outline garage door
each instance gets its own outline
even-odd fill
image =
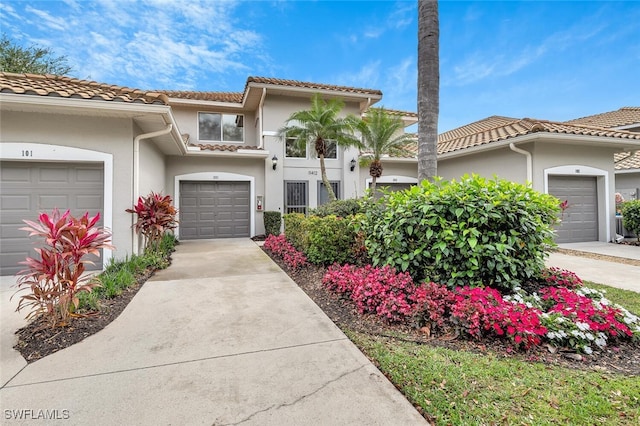
[[[180,239],[199,239],[222,238],[250,237],[250,191],[249,182],[240,182],[182,181],[180,185],[180,208],[179,212],[180,220]]]
[[[24,226],[23,219],[36,221],[40,212],[50,212],[56,207],[62,211],[70,210],[74,216],[79,216],[88,211],[92,215],[98,212],[103,213],[103,165],[90,163],[46,163],[3,161],[0,165],[1,192],[0,199],[0,275],[12,275],[24,268],[17,264],[28,256],[35,257],[36,253],[33,249],[36,238],[30,239],[25,231],[18,230]],[[101,262],[95,266],[101,268]]]
[[[549,193],[563,201],[568,200],[568,206],[563,215],[561,224],[557,226],[557,234],[556,243],[598,241],[598,206],[596,177],[549,176]]]

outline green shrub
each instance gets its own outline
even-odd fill
[[[623,224],[626,229],[634,233],[638,237],[638,241],[640,241],[640,200],[631,200],[623,203],[622,206]]]
[[[507,289],[537,276],[544,266],[544,255],[553,244],[553,226],[556,222],[560,204],[555,197],[537,192],[523,185],[499,179],[488,180],[475,175],[462,177],[461,181],[424,182],[407,190],[388,194],[377,203],[370,204],[362,223],[362,229],[367,237],[365,243],[374,265],[391,265],[402,271],[408,271],[416,281],[425,279],[450,286],[489,286]]]
[[[311,209],[310,214],[322,217],[333,215],[340,217],[346,217],[355,215],[364,211],[360,200],[356,199],[347,199],[343,200],[336,200],[318,207],[315,209]]]
[[[281,213],[277,211],[265,211],[263,214],[265,230],[266,236],[272,235],[276,235],[276,236],[280,234],[281,222],[282,222]]]
[[[307,217],[301,213],[292,213],[284,215],[284,232],[288,241],[299,251],[305,253],[308,246],[308,238],[307,231],[305,228],[307,221],[306,222]]]
[[[352,260],[356,238],[355,228],[350,218],[343,218],[332,215],[323,217],[315,216],[307,217],[307,223],[305,227],[307,231],[308,245],[307,249],[305,253],[309,261],[316,264],[328,265],[336,262],[342,264]]]

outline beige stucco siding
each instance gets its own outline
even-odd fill
[[[637,191],[640,190],[640,171],[636,172],[620,172],[616,173],[615,178],[615,185],[616,191],[625,190],[629,190],[635,188]],[[625,197],[625,199],[629,197]]]
[[[615,234],[615,182],[613,156],[615,149],[597,146],[573,144],[549,141],[536,142],[533,150],[534,189],[545,193],[549,175],[584,176],[595,176],[597,183],[599,234],[597,238],[601,241],[609,241]]]
[[[176,188],[175,181],[177,176],[190,175],[198,176],[187,180],[214,180],[224,181],[227,174],[231,174],[235,177],[240,176],[246,178],[252,177],[254,184],[251,202],[255,202],[256,197],[263,196],[263,201],[268,202],[268,197],[265,193],[265,175],[264,160],[257,158],[216,157],[204,154],[200,156],[188,156],[184,157],[170,156],[166,158],[166,174],[165,187],[170,195],[179,202],[178,188]],[[254,234],[264,234],[264,228],[262,212],[255,211],[255,205],[251,211],[255,218],[255,227]],[[265,207],[263,211],[269,209]]]
[[[161,193],[166,194],[165,161],[165,156],[151,140],[143,140],[140,142],[139,173],[139,195],[143,196],[147,195],[151,192]]]
[[[189,135],[189,142],[193,144],[204,143],[213,143],[210,141],[198,140],[198,112],[205,112],[242,115],[244,116],[244,143],[222,142],[226,144],[253,146],[259,145],[257,130],[256,116],[254,112],[246,111],[232,110],[228,108],[217,108],[206,106],[191,107],[187,106],[178,105],[172,107],[172,112],[181,133]]]
[[[132,223],[131,215],[124,211],[130,207],[132,198],[133,126],[131,119],[106,117],[94,117],[56,114],[24,113],[13,111],[3,111],[0,124],[1,128],[0,139],[2,143],[9,142],[17,143],[24,142],[64,147],[73,147],[113,155],[113,189],[112,193],[113,241],[116,248],[114,257],[122,257],[131,252],[132,244],[130,228]]]
[[[453,158],[438,158],[437,175],[447,180],[458,179],[466,174],[476,174],[488,178],[492,178],[496,176],[499,178],[521,183],[525,183],[527,179],[527,170],[526,157],[510,150],[509,147],[504,147],[494,150],[490,150],[470,155],[461,156]],[[526,150],[526,146],[521,148]]]
[[[318,199],[318,183],[321,179],[319,160],[314,158],[304,159],[285,158],[285,144],[274,135],[285,123],[293,112],[310,109],[310,99],[305,97],[290,97],[267,94],[265,100],[263,113],[264,147],[269,153],[269,157],[266,162],[265,182],[267,189],[268,195],[265,199],[265,210],[284,211],[284,181],[308,181],[309,207],[316,207]],[[339,147],[337,159],[325,159],[328,180],[341,182],[341,198],[353,198],[359,191],[359,180],[355,171],[351,172],[348,164],[354,157],[357,161],[358,150],[351,148],[343,149]],[[342,115],[352,114],[359,115],[359,105],[355,103],[347,103],[342,111]],[[278,159],[278,168],[274,171],[271,166],[271,158],[275,154]]]

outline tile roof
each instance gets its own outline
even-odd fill
[[[640,169],[640,151],[636,151],[635,153],[629,152],[618,153],[614,154],[614,161],[616,170],[621,170]]]
[[[235,103],[241,103],[243,99],[244,93],[240,92],[208,92],[186,91],[166,91],[161,91],[170,98],[188,99],[192,100],[211,101]]]
[[[20,74],[0,72],[0,93],[70,98],[131,103],[156,104],[168,105],[168,99],[166,95],[155,92],[146,92],[142,90],[78,79],[65,76],[30,74]]]
[[[568,134],[584,136],[593,136],[640,140],[640,133],[582,125],[526,118],[522,119],[509,119],[505,117],[498,117],[494,116],[439,135],[438,148],[438,153],[442,154],[487,144],[538,132],[561,134]]]
[[[378,90],[366,89],[315,83],[273,78],[257,77],[248,77],[244,92],[209,92],[185,91],[159,90],[171,98],[187,99],[192,100],[225,102],[238,103],[242,103],[250,83],[265,84],[290,87],[305,88],[315,90],[330,90],[348,93],[361,94],[382,95],[382,92]]]
[[[232,145],[218,144],[195,144],[203,150],[215,151],[219,151],[236,152],[241,149],[246,150],[264,150],[257,146]]]
[[[369,94],[382,96],[382,92],[379,90],[333,85],[305,82],[295,80],[261,77],[248,77],[245,89],[251,83],[266,84],[302,88],[306,88],[316,90],[330,90],[358,94]]]
[[[640,124],[640,107],[623,107],[615,111],[607,112],[594,115],[566,121],[566,123],[588,125],[609,128],[625,126],[635,124]]]

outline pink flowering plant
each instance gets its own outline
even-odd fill
[[[408,273],[397,273],[395,269],[389,266],[381,267],[373,267],[369,265],[362,267],[356,267],[352,265],[346,265],[342,266],[335,264],[330,267],[323,278],[323,285],[328,289],[339,293],[351,299],[360,313],[370,313],[375,314],[391,322],[400,322],[412,314],[412,307],[410,296],[415,288],[413,281]]]
[[[353,301],[359,312],[375,314],[391,322],[410,322],[420,327],[427,326],[436,331],[443,331],[453,327],[463,335],[478,339],[489,337],[509,339],[514,347],[525,350],[546,342],[556,346],[567,347],[586,353],[591,353],[594,345],[601,349],[612,339],[640,338],[640,319],[625,309],[608,301],[602,292],[582,286],[582,281],[571,272],[558,269],[550,269],[543,273],[549,286],[538,293],[528,293],[518,286],[510,295],[502,295],[496,288],[463,286],[452,289],[433,282],[415,285],[406,273],[400,273],[388,266],[382,267],[343,265],[333,264],[322,278],[324,287]]]
[[[604,297],[604,292],[586,287],[583,287],[573,291],[569,289],[560,287],[550,287],[541,291],[542,304],[546,311],[541,318],[542,322],[549,328],[547,339],[558,346],[567,346],[589,354],[593,352],[593,345],[600,349],[605,347],[609,340],[629,338],[640,339],[640,319],[621,306],[612,303]]]
[[[307,257],[288,242],[284,234],[280,235],[269,235],[264,242],[264,249],[271,251],[276,256],[282,259],[282,260],[290,269],[299,269],[308,265]]]
[[[582,280],[573,272],[563,269],[555,267],[548,268],[545,268],[540,272],[540,280],[550,286],[561,287],[572,289],[578,288],[583,286]]]

